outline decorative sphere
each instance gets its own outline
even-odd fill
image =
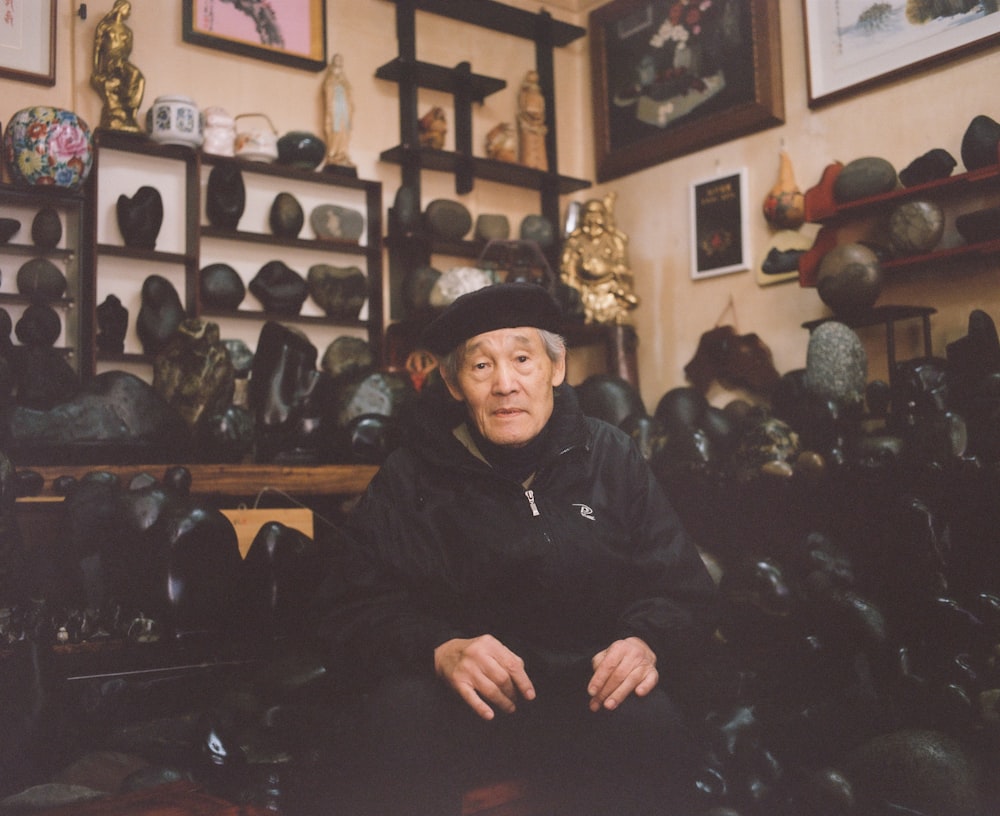
[[[877,257],[871,249],[859,243],[840,244],[825,255],[820,263],[817,279],[817,288],[820,299],[839,317],[847,318],[862,314],[873,306],[881,291],[882,281],[881,268]]]
[[[93,163],[93,138],[89,125],[73,112],[62,108],[47,106],[34,106],[17,111],[8,122],[3,143],[4,157],[15,182],[30,186],[55,186],[73,189],[80,187],[88,177]]]
[[[942,209],[936,202],[920,200],[903,203],[892,211],[889,221],[889,238],[893,249],[900,254],[913,254],[931,251],[938,243],[944,232],[944,217]]]

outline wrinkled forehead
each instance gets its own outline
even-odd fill
[[[501,328],[481,333],[470,338],[465,342],[462,351],[464,356],[480,351],[506,348],[519,349],[537,348],[542,345],[541,337],[537,328],[527,326],[523,327]]]

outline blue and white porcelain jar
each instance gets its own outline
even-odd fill
[[[166,95],[155,99],[147,117],[147,127],[150,138],[159,143],[191,146],[197,148],[203,143],[203,126],[201,113],[194,101],[189,97],[177,95]]]

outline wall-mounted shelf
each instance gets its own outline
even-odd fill
[[[884,219],[897,207],[905,202],[926,199],[942,204],[957,202],[980,194],[1000,192],[1000,164],[908,187],[902,187],[877,195],[839,204],[833,193],[834,184],[844,165],[838,162],[830,165],[825,169],[818,184],[805,193],[805,220],[822,225],[812,247],[799,258],[799,281],[801,286],[815,286],[820,262],[823,256],[839,243],[841,230],[853,223]],[[955,261],[995,255],[1000,251],[1000,239],[933,249],[928,252],[885,259],[880,263],[883,271],[910,269]]]

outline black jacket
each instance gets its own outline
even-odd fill
[[[320,633],[340,667],[354,668],[366,679],[392,672],[432,670],[433,648],[450,638],[492,634],[525,659],[529,676],[536,681],[584,663],[615,640],[635,634],[657,653],[661,671],[712,631],[715,587],[652,473],[627,434],[600,420],[583,416],[570,386],[558,390],[541,465],[528,488],[498,474],[460,442],[451,431],[464,420],[464,407],[447,397],[422,397],[403,445],[389,456],[348,520],[349,537],[339,545],[334,570],[322,589]]]

